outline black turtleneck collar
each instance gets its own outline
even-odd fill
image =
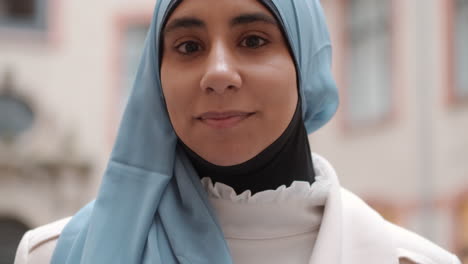
[[[214,183],[220,182],[232,187],[238,195],[246,190],[251,190],[252,194],[266,190],[273,190],[282,185],[290,186],[293,181],[306,181],[313,184],[315,177],[307,134],[303,121],[300,100],[300,98],[294,114],[294,115],[289,125],[280,137],[263,151],[253,158],[241,164],[230,166],[219,166],[211,163],[205,160],[194,152],[179,140],[179,143],[187,154],[200,178],[206,177],[210,177]]]

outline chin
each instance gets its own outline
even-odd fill
[[[238,130],[234,131],[224,131],[224,133],[213,133],[209,131],[211,133],[199,133],[195,136],[189,137],[189,140],[185,141],[187,146],[190,148],[202,158],[211,163],[220,166],[231,166],[243,163],[251,159],[260,153],[268,144],[262,138],[258,138],[252,133],[246,133],[245,129],[242,129],[242,131]],[[253,134],[254,136],[247,136]],[[264,142],[266,146],[263,145]]]

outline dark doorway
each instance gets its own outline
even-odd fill
[[[14,260],[17,247],[23,235],[29,228],[29,227],[17,220],[9,218],[0,218],[0,264],[10,264],[14,263]]]

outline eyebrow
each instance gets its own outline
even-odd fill
[[[165,35],[166,34],[177,29],[182,28],[205,28],[206,24],[201,20],[197,18],[193,17],[180,17],[182,18],[178,18],[174,19],[167,24],[164,30]]]
[[[259,13],[250,13],[242,14],[231,19],[229,23],[231,27],[259,22],[263,22],[269,24],[277,26],[278,24],[276,20],[272,17],[263,13],[257,12]],[[182,17],[180,18],[176,18],[171,21],[165,26],[164,33],[165,34],[180,28],[206,28],[206,23],[203,21],[195,17]]]
[[[272,17],[263,13],[257,12],[259,13],[253,13],[243,14],[238,16],[234,18],[230,21],[230,25],[233,27],[239,25],[243,25],[258,22],[262,22],[273,25],[277,26],[278,24],[276,20]]]

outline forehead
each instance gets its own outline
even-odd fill
[[[183,0],[172,13],[167,22],[183,17],[193,17],[204,21],[206,24],[227,22],[231,20],[232,18],[242,14],[263,14],[270,17],[272,20],[276,20],[271,14],[268,8],[267,8],[257,0]]]

